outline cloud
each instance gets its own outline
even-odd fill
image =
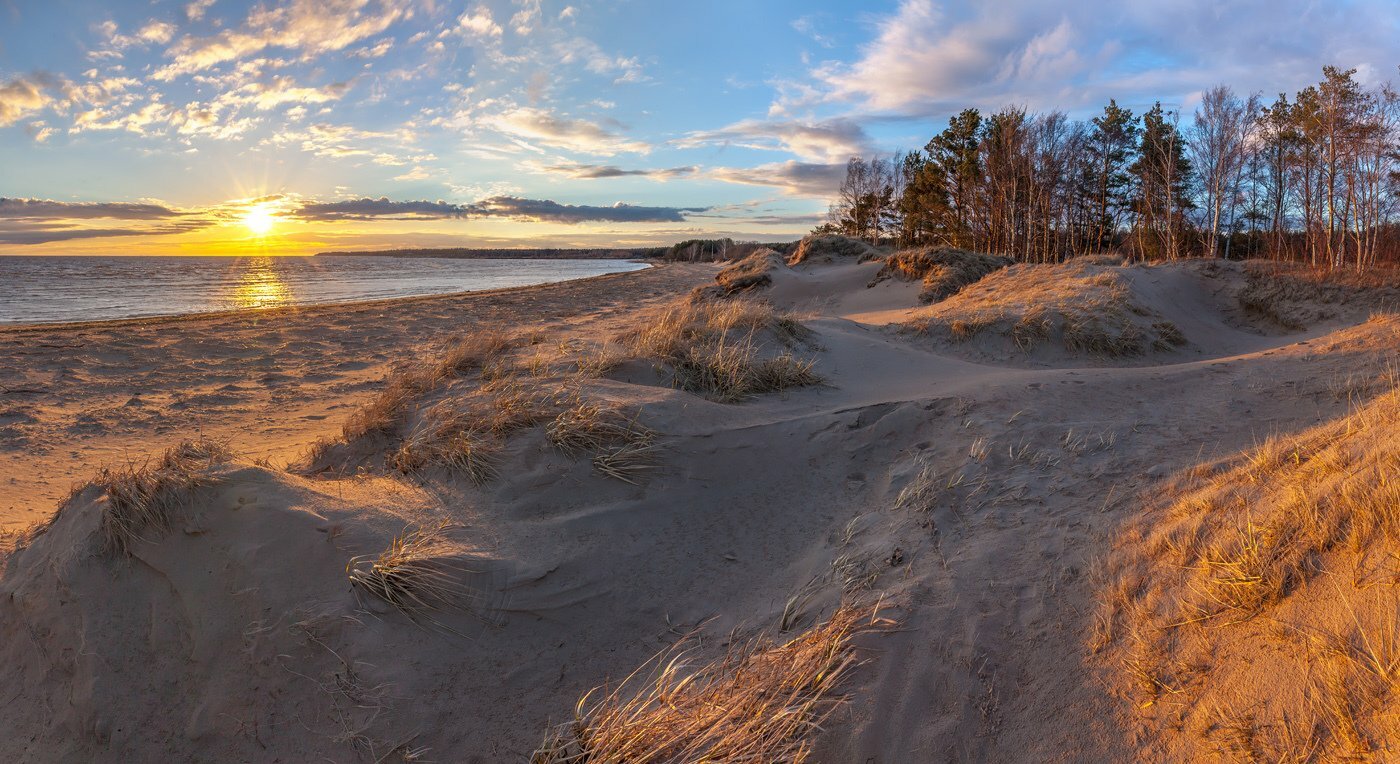
[[[187,4],[184,9],[186,17],[191,21],[200,21],[209,7],[213,5],[216,0],[195,0]]]
[[[71,240],[122,236],[175,234],[213,225],[212,217],[196,215],[153,202],[65,202],[45,199],[11,198],[0,197],[0,244],[24,245]],[[121,228],[93,228],[81,226],[81,222],[99,219],[132,221],[133,225]]]
[[[715,168],[708,172],[709,177],[729,183],[777,188],[792,196],[826,199],[833,197],[845,177],[846,168],[844,163],[805,163],[794,161],[761,165],[751,168]]]
[[[412,16],[408,0],[292,0],[278,7],[254,6],[242,26],[205,37],[185,36],[165,52],[172,62],[153,73],[156,79],[166,81],[229,61],[241,59],[270,47],[278,47],[301,51],[308,57],[345,48],[354,43],[383,32],[397,21]]]
[[[54,98],[45,91],[56,86],[56,80],[43,72],[26,76],[19,76],[0,85],[0,127],[8,126],[30,113],[38,111],[53,102]]]
[[[505,218],[538,222],[574,223],[591,222],[637,223],[642,222],[685,222],[685,213],[699,211],[691,208],[653,207],[619,203],[609,206],[570,205],[548,200],[539,200],[504,195],[491,197],[469,204],[459,204],[442,201],[394,201],[383,197],[377,199],[365,198],[332,202],[306,202],[293,213],[302,219],[328,221],[359,220],[416,220],[482,218]]]
[[[300,103],[304,104],[323,103],[341,99],[351,86],[349,82],[340,82],[317,88],[298,86],[290,77],[276,76],[266,81],[250,83],[221,95],[215,102],[221,105],[250,105],[259,110],[268,110],[287,103]]]
[[[478,215],[558,223],[603,222],[635,223],[644,222],[685,222],[685,213],[699,210],[692,208],[681,208],[637,206],[620,203],[607,207],[563,204],[548,200],[535,200],[506,196],[499,196],[483,200],[473,205]]]
[[[499,132],[549,147],[602,156],[612,156],[619,153],[648,153],[651,148],[647,143],[630,139],[588,121],[558,116],[542,109],[521,106],[483,119],[482,124]]]
[[[1394,8],[1391,0],[1358,0],[1348,3],[1316,3],[1309,0],[1247,0],[1223,5],[1209,0],[1127,0],[1121,3],[1052,4],[1029,0],[958,4],[919,0],[902,0],[895,12],[876,20],[876,33],[852,62],[823,62],[810,72],[822,94],[808,102],[852,102],[864,110],[908,116],[943,116],[967,106],[993,110],[1011,103],[1037,108],[1097,109],[1113,96],[1126,103],[1146,104],[1156,100],[1179,105],[1203,88],[1226,81],[1239,92],[1292,90],[1316,81],[1324,64],[1392,68],[1400,49],[1392,24],[1363,24],[1358,19],[1393,19]]]
[[[470,12],[464,12],[458,19],[458,29],[469,38],[486,39],[501,38],[503,29],[495,22],[489,8],[479,6]]]
[[[151,203],[101,202],[65,202],[45,199],[15,198],[0,197],[0,219],[54,220],[107,218],[133,220],[156,220],[178,217],[185,214],[163,205]]]
[[[613,165],[566,163],[547,165],[529,163],[532,168],[542,172],[561,175],[573,179],[601,179],[625,177],[643,177],[660,180],[667,180],[694,175],[700,169],[695,166],[653,169],[623,169]]]
[[[771,121],[745,120],[717,130],[693,132],[675,142],[678,147],[692,148],[708,145],[735,145],[745,148],[769,151],[786,151],[805,161],[821,163],[844,162],[852,156],[869,153],[871,149],[870,139],[861,125],[848,118],[835,118],[819,121]]]

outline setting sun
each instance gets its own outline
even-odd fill
[[[256,235],[263,236],[271,232],[277,218],[268,204],[260,203],[250,207],[245,211],[241,220],[244,226]]]

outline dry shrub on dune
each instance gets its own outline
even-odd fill
[[[820,384],[821,378],[815,371],[813,361],[796,358],[791,349],[810,335],[796,318],[755,300],[738,299],[729,301],[679,300],[655,316],[649,316],[643,328],[627,333],[622,339],[636,357],[651,359],[669,370],[674,386],[724,402],[736,402],[758,394]]]
[[[771,273],[786,266],[783,257],[771,249],[762,249],[723,269],[715,278],[721,293],[727,295],[769,285],[772,280]]]
[[[826,718],[843,702],[835,690],[856,661],[851,641],[854,636],[873,627],[875,621],[871,612],[843,607],[826,622],[781,645],[764,638],[748,642],[733,641],[718,659],[695,666],[689,663],[698,647],[687,640],[660,654],[612,689],[595,689],[578,702],[574,720],[553,730],[531,758],[531,764],[647,764],[781,762],[796,764],[809,760],[812,740]]]
[[[1267,318],[1284,327],[1295,330],[1303,330],[1313,323],[1336,318],[1340,312],[1348,309],[1400,311],[1400,268],[1377,268],[1364,272],[1342,269],[1326,270],[1291,264],[1253,262],[1246,265],[1246,282],[1237,295],[1240,304],[1249,311]]]
[[[1199,756],[1199,746],[1245,760],[1274,761],[1400,760],[1400,740],[1392,710],[1400,699],[1400,615],[1394,594],[1400,575],[1400,390],[1391,390],[1340,419],[1295,436],[1272,438],[1224,470],[1205,465],[1184,475],[1166,503],[1122,537],[1110,560],[1091,648],[1100,652],[1161,742],[1187,759]]]
[[[1025,352],[1057,337],[1067,351],[1109,357],[1140,355],[1150,350],[1168,350],[1187,341],[1171,322],[1152,319],[1150,313],[1133,299],[1125,277],[1118,271],[1073,261],[1055,265],[1016,264],[992,273],[923,311],[905,326],[915,331],[935,333],[956,341],[966,341],[991,332],[1008,340]]]
[[[927,247],[899,251],[886,258],[884,265],[876,276],[877,280],[891,276],[908,281],[922,281],[922,288],[918,299],[923,303],[936,302],[955,294],[965,287],[1000,269],[1012,264],[1011,258],[981,254],[947,247]]]
[[[103,492],[99,505],[101,513],[98,531],[104,551],[127,554],[134,544],[146,539],[146,535],[166,532],[192,503],[192,490],[216,482],[213,473],[218,464],[231,458],[231,453],[222,445],[207,441],[183,442],[170,449],[155,463],[103,469],[94,483]]]
[[[882,254],[879,249],[859,239],[833,234],[811,235],[802,239],[787,260],[787,265],[796,265],[811,261],[825,262],[829,263],[841,259],[863,262],[877,258]]]

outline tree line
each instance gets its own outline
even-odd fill
[[[1223,84],[1206,91],[1187,125],[1178,113],[1157,103],[1140,116],[1112,101],[1089,121],[1071,120],[1061,111],[1035,114],[1014,106],[986,116],[974,108],[961,111],[922,149],[874,159],[851,158],[838,196],[819,232],[834,232],[904,246],[941,245],[1004,255],[1029,262],[1051,262],[1086,253],[1115,252],[1148,260],[1194,256],[1259,257],[1361,269],[1400,260],[1400,95],[1389,84],[1367,89],[1355,80],[1356,71],[1324,66],[1322,82],[1266,104],[1258,94],[1242,97]]]

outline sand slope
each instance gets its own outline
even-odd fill
[[[498,478],[480,486],[443,472],[290,473],[237,459],[216,467],[216,484],[195,490],[178,526],[136,545],[130,558],[101,552],[93,536],[104,500],[91,488],[72,499],[44,534],[22,542],[0,578],[0,703],[7,711],[0,753],[20,761],[170,759],[519,761],[594,686],[620,678],[691,630],[701,629],[701,656],[745,635],[797,633],[845,602],[875,602],[900,626],[860,637],[865,663],[847,686],[851,700],[817,739],[814,761],[1129,761],[1150,748],[1085,644],[1092,629],[1098,557],[1171,472],[1245,449],[1269,433],[1297,431],[1342,413],[1400,350],[1395,320],[1347,316],[1291,334],[1257,322],[1233,299],[1244,275],[1228,266],[1089,267],[1116,277],[1151,318],[1176,322],[1187,345],[1128,359],[932,339],[899,327],[959,298],[921,308],[918,284],[887,280],[869,288],[879,262],[817,261],[778,267],[752,295],[804,312],[813,337],[797,352],[812,359],[826,383],[724,404],[669,386],[667,377],[639,360],[578,382],[577,394],[626,406],[662,438],[660,469],[631,486],[549,446],[542,426],[509,434]],[[468,612],[441,612],[418,623],[351,588],[344,567],[356,555],[375,554],[405,525],[460,524],[451,541],[479,599]],[[542,331],[549,340],[513,352],[523,361],[566,340],[601,347],[646,318],[642,294],[683,295],[717,270],[694,269],[615,277],[614,314],[596,320],[527,322],[528,300],[512,308],[516,332]],[[429,395],[433,401],[466,394],[488,381],[468,375]],[[577,284],[568,308],[583,313],[596,298]]]

